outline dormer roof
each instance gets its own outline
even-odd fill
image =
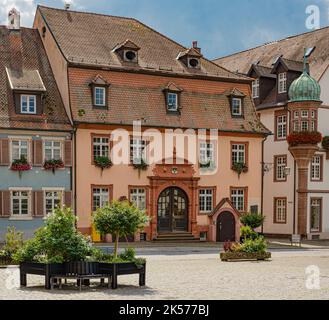
[[[304,66],[303,61],[300,61],[287,59],[283,57],[279,57],[273,66],[272,70],[271,71],[272,74],[276,74],[277,70],[277,69],[281,64],[286,71],[286,72],[291,71],[303,73]],[[307,63],[307,68],[309,71],[309,66]]]
[[[42,79],[38,70],[34,70],[20,69],[13,70],[9,68],[6,68],[6,71],[9,83],[12,90],[23,91],[31,91],[36,92],[40,91],[42,92],[46,91],[46,89]]]
[[[140,47],[130,40],[128,39],[122,43],[118,44],[113,50],[115,52],[121,49],[125,49],[129,50],[138,51],[140,50]]]
[[[276,77],[277,76],[271,73],[272,69],[265,66],[262,66],[257,64],[253,64],[247,74],[250,77],[253,71],[254,72],[255,72],[259,78],[262,77],[271,78],[275,79]]]
[[[182,92],[183,90],[178,86],[176,84],[172,82],[168,83],[163,90],[166,91],[178,92]]]
[[[187,56],[190,57],[197,58],[201,58],[203,56],[200,52],[200,51],[195,48],[192,48],[185,50],[179,53],[177,58],[178,60],[182,58]]]

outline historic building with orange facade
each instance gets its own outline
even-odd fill
[[[251,94],[251,78],[231,72],[204,58],[196,42],[189,50],[134,19],[55,9],[39,6],[35,15],[34,27],[39,31],[67,111],[75,128],[75,140],[74,179],[75,197],[74,206],[79,219],[79,229],[86,234],[92,234],[92,212],[114,200],[126,198],[147,212],[152,221],[142,234],[134,235],[133,240],[179,239],[184,240],[201,239],[211,241],[237,240],[240,236],[239,219],[242,212],[262,210],[262,145],[268,131],[259,121]],[[115,149],[120,143],[125,145],[130,163],[117,163],[112,157]],[[190,143],[180,147],[177,137],[169,144],[165,132],[173,133],[173,130],[180,130]],[[160,152],[156,152],[155,161],[150,161],[149,146],[154,141],[154,137],[158,137],[157,147],[161,143]],[[113,133],[121,130],[126,132],[126,139],[115,141]],[[132,129],[135,121],[141,123],[141,134],[137,136]],[[206,130],[204,136],[194,139],[193,131]],[[195,150],[197,161],[193,163],[188,155],[191,150]]]

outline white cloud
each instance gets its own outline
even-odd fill
[[[24,26],[31,27],[32,25],[36,7],[34,0],[0,0],[0,23],[6,25],[7,23],[8,12],[13,8],[16,8],[19,12],[20,10],[21,20],[21,24]]]

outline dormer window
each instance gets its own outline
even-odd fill
[[[92,80],[90,84],[92,96],[92,103],[94,107],[95,108],[99,108],[103,109],[108,107],[108,89],[110,85],[102,76],[98,75]]]
[[[257,80],[253,81],[252,86],[252,95],[254,99],[259,98],[260,88],[260,83],[259,79],[255,79]]]
[[[124,57],[125,61],[132,62],[137,62],[137,52],[130,50],[126,50],[124,53]]]
[[[94,105],[97,106],[102,107],[106,106],[106,88],[104,87],[96,87],[95,85],[94,90]]]
[[[195,68],[195,69],[199,67],[200,63],[199,59],[195,58],[189,58],[188,60],[188,64],[190,68]]]
[[[183,51],[178,54],[177,60],[180,60],[187,68],[192,69],[200,69],[201,67],[201,62],[202,54],[200,53],[200,49],[194,47],[187,50]]]
[[[239,117],[243,115],[242,110],[242,99],[240,98],[233,97],[232,100],[232,116],[237,116]]]
[[[279,73],[278,76],[278,92],[279,94],[284,93],[288,92],[287,91],[287,73],[283,72],[285,73]]]
[[[168,92],[167,100],[168,100],[167,106],[167,110],[170,112],[177,112],[178,110],[178,93]]]
[[[141,48],[131,41],[131,40],[128,39],[122,43],[118,44],[113,50],[120,58],[122,61],[137,64],[138,62],[138,52]]]
[[[20,112],[23,114],[35,114],[37,113],[36,102],[36,96],[34,95],[28,95],[22,94],[21,97],[21,108]]]
[[[181,100],[180,96],[182,91],[178,86],[173,83],[169,83],[163,90],[163,91],[165,95],[166,107],[167,113],[177,114],[179,115],[181,111],[180,100]]]

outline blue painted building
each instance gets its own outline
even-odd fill
[[[36,229],[43,225],[43,218],[60,204],[72,205],[72,167],[73,163],[72,146],[73,130],[55,81],[47,56],[44,50],[42,40],[37,30],[20,27],[20,15],[14,8],[9,14],[9,26],[0,26],[0,241],[2,240],[9,226],[15,226],[17,230],[23,232],[26,238],[30,237]]]

